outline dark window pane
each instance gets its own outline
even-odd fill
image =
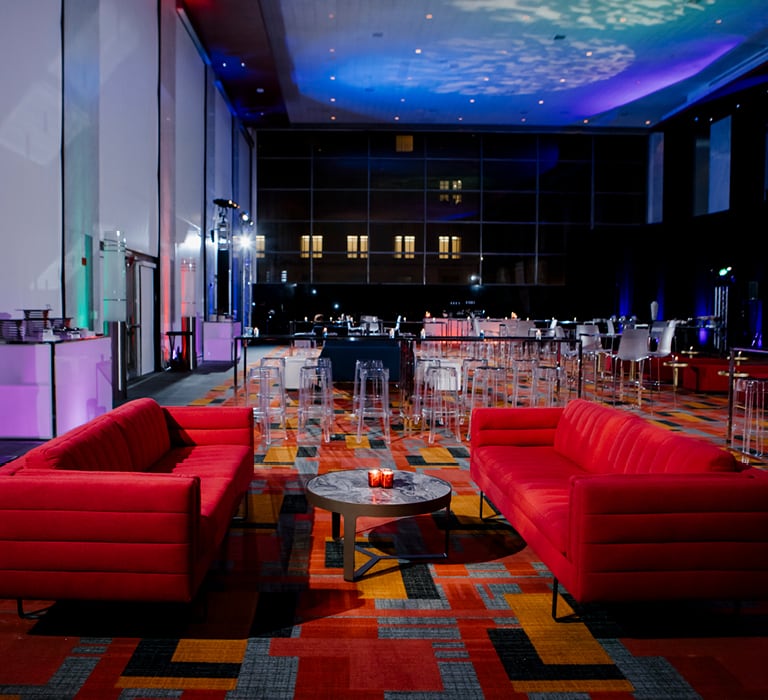
[[[258,174],[259,186],[266,189],[275,188],[291,189],[304,188],[309,188],[311,184],[311,171],[309,159],[291,158],[281,158],[277,159],[263,159],[259,160]]]
[[[414,160],[408,160],[389,158],[385,159],[381,158],[371,160],[371,189],[417,189],[422,190],[424,186],[424,161],[420,159]]]
[[[483,254],[503,253],[532,254],[536,253],[536,229],[535,225],[487,224],[483,227]]]
[[[590,219],[591,203],[589,194],[541,193],[539,199],[539,222],[561,222],[588,223]]]
[[[537,165],[535,161],[514,161],[510,160],[496,161],[485,160],[483,167],[483,186],[485,190],[502,190],[535,191],[537,182]]]
[[[592,171],[590,162],[561,161],[548,168],[542,168],[539,181],[541,190],[545,191],[590,193],[592,183]]]
[[[641,224],[645,222],[646,206],[645,196],[638,194],[598,194],[595,198],[595,222],[599,224]]]
[[[356,220],[365,221],[367,217],[367,192],[363,190],[329,191],[315,191],[314,200],[314,217],[316,221],[339,220]]]
[[[257,210],[259,221],[270,220],[310,220],[310,190],[289,191],[269,190],[263,190],[259,193]]]
[[[514,222],[536,222],[536,193],[524,194],[513,192],[485,192],[483,207],[483,217],[485,221]]]
[[[353,188],[364,189],[368,187],[368,162],[366,158],[315,158],[314,163],[314,188],[319,189],[330,189]]]
[[[483,154],[486,159],[493,158],[498,158],[518,160],[536,160],[538,147],[537,136],[533,135],[507,134],[489,134],[484,136],[484,143]]]
[[[409,191],[380,191],[372,190],[370,194],[371,220],[387,220],[392,221],[423,220],[424,214],[424,193],[420,191],[413,192]]]

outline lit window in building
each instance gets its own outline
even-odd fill
[[[323,235],[302,235],[301,239],[300,258],[309,258],[311,254],[311,258],[322,258],[323,254]]]
[[[265,258],[265,235],[255,235],[255,258]]]
[[[413,259],[415,256],[415,236],[411,235],[402,236],[401,234],[394,237],[394,257],[397,259]]]
[[[362,259],[368,257],[368,235],[347,235],[347,258],[352,259],[360,258]]]
[[[438,245],[439,259],[459,259],[461,252],[461,236],[438,236]]]
[[[397,134],[396,137],[396,152],[413,152],[413,135]]]
[[[460,204],[462,200],[462,195],[460,191],[462,190],[462,179],[446,180],[439,180],[439,188],[440,190],[439,201],[452,203],[456,205]]]

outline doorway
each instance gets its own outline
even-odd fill
[[[128,381],[153,373],[158,367],[157,356],[158,346],[155,329],[156,325],[156,265],[153,261],[141,258],[129,252],[128,256],[129,260],[128,273],[126,277],[127,305],[127,355],[126,360]]]

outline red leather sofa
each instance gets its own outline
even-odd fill
[[[481,490],[550,570],[556,579],[553,615],[559,581],[577,602],[694,599],[754,600],[768,597],[768,473],[754,468],[742,469],[731,453],[712,442],[668,430],[627,411],[580,399],[557,408],[480,408],[472,414],[470,475]]]
[[[189,602],[194,598],[224,539],[253,477],[254,426],[252,409],[243,407],[162,407],[151,398],[133,400],[39,446],[0,469],[0,597],[44,601],[67,599]]]

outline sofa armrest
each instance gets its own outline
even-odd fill
[[[253,409],[249,407],[170,406],[163,406],[172,446],[236,444],[254,447],[254,426]]]
[[[543,408],[524,407],[522,408],[477,408],[473,410],[471,418],[471,433],[470,437],[472,448],[487,445],[554,445],[554,434],[563,411],[563,407]]]
[[[186,595],[193,590],[199,577],[200,483],[198,477],[130,472],[23,471],[2,479],[0,486],[0,597],[52,599],[69,598],[123,598],[143,595],[140,590],[121,593],[120,586],[134,583],[136,575],[181,581]]]
[[[764,586],[768,576],[768,476],[754,469],[739,473],[665,474],[575,476],[571,478],[570,509],[566,557],[578,573],[576,588],[581,599],[589,599],[589,576],[607,579],[612,575],[631,573],[639,583],[644,580],[642,575],[666,573],[665,585],[681,574],[700,574],[699,588],[703,591],[724,576],[742,577],[744,588]]]

